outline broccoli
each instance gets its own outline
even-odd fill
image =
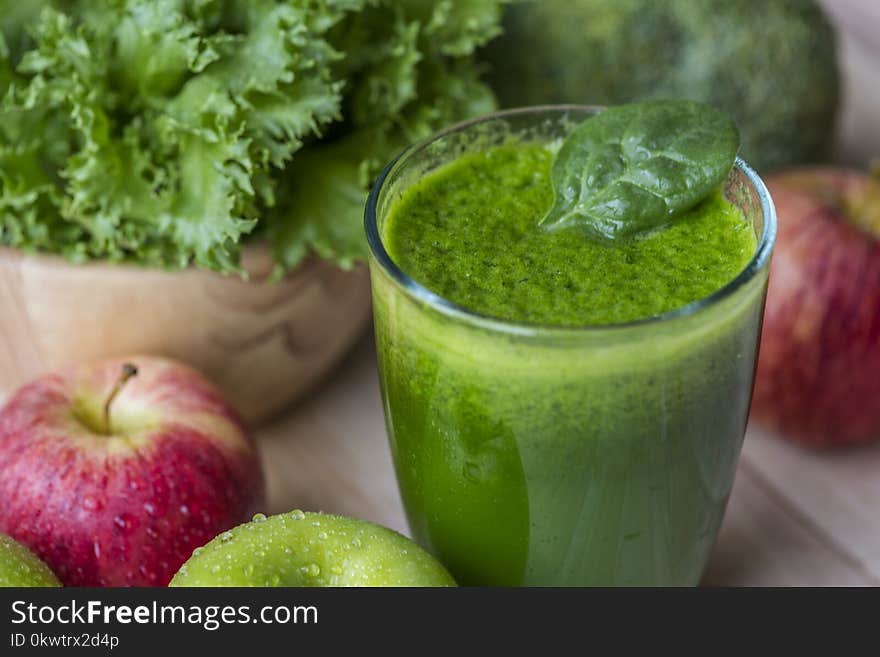
[[[743,157],[761,171],[791,164],[822,161],[829,157],[839,96],[839,79],[834,31],[814,0],[700,0],[541,0],[512,4],[505,17],[506,34],[482,52],[490,67],[489,81],[505,106],[568,102],[614,104],[649,98],[688,98],[707,102],[727,112],[741,129]]]

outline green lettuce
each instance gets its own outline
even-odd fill
[[[23,249],[60,253],[76,262],[97,258],[166,267],[198,266],[224,272],[238,271],[241,243],[255,235],[271,239],[280,275],[312,252],[347,267],[366,256],[361,226],[364,197],[379,168],[404,146],[449,122],[491,110],[494,102],[473,61],[474,50],[497,34],[503,0],[70,0],[21,2],[0,0],[0,243]]]

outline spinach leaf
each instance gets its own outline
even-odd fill
[[[724,181],[733,165],[739,145],[739,134],[734,124],[725,114],[705,104],[683,100],[657,100],[612,107],[589,119],[572,131],[558,152],[551,171],[551,179],[555,194],[554,205],[540,223],[549,230],[572,227],[580,229],[593,238],[611,240],[662,226],[678,215],[692,208]]]

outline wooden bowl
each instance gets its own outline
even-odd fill
[[[370,316],[369,275],[364,265],[347,272],[317,258],[309,259],[279,283],[268,282],[274,264],[267,244],[248,245],[241,258],[250,280],[193,269],[176,272],[102,263],[73,265],[56,256],[29,255],[0,246],[0,399],[43,372],[103,357],[143,354],[163,355],[187,362],[214,380],[246,420],[255,423],[269,419],[306,392],[330,370],[363,331]]]

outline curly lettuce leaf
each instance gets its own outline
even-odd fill
[[[332,142],[311,146],[298,153],[283,175],[284,198],[277,208],[266,214],[267,232],[273,242],[279,273],[296,266],[311,250],[346,267],[366,258],[366,245],[362,229],[364,205],[369,188],[382,167],[409,143],[423,139],[444,125],[492,111],[495,107],[494,95],[479,79],[479,70],[469,55],[496,35],[504,1],[446,0],[439,2],[407,0],[381,3],[343,21],[330,38],[339,50],[357,54],[340,63],[350,83],[345,90],[343,105],[348,134]]]
[[[497,32],[503,0],[41,0],[26,3],[0,0],[0,242],[24,249],[55,252],[77,261],[99,258],[169,267],[199,266],[225,272],[238,271],[240,244],[256,230],[274,239],[279,273],[297,265],[310,251],[346,267],[365,256],[360,216],[368,185],[380,167],[408,142],[424,137],[443,124],[492,109],[491,93],[481,84],[471,54]]]
[[[60,252],[76,260],[100,258],[182,267],[191,263],[221,271],[237,270],[240,241],[255,228],[265,205],[274,203],[273,172],[283,167],[308,138],[339,118],[342,83],[332,77],[330,65],[341,56],[321,35],[362,3],[352,0],[284,2],[254,0],[244,3],[172,0],[113,0],[73,3],[69,12],[46,6],[29,24],[31,44],[18,55],[3,43],[0,70],[6,88],[0,112],[0,241],[17,246]],[[31,166],[19,170],[23,159]]]
[[[366,130],[359,133],[354,133],[329,144],[313,147],[297,156],[285,171],[282,183],[286,192],[280,204],[270,215],[266,227],[266,232],[272,244],[276,262],[275,277],[279,278],[312,252],[345,268],[351,268],[357,261],[365,259],[366,252],[362,218],[367,174],[362,163],[368,159],[377,138]]]

